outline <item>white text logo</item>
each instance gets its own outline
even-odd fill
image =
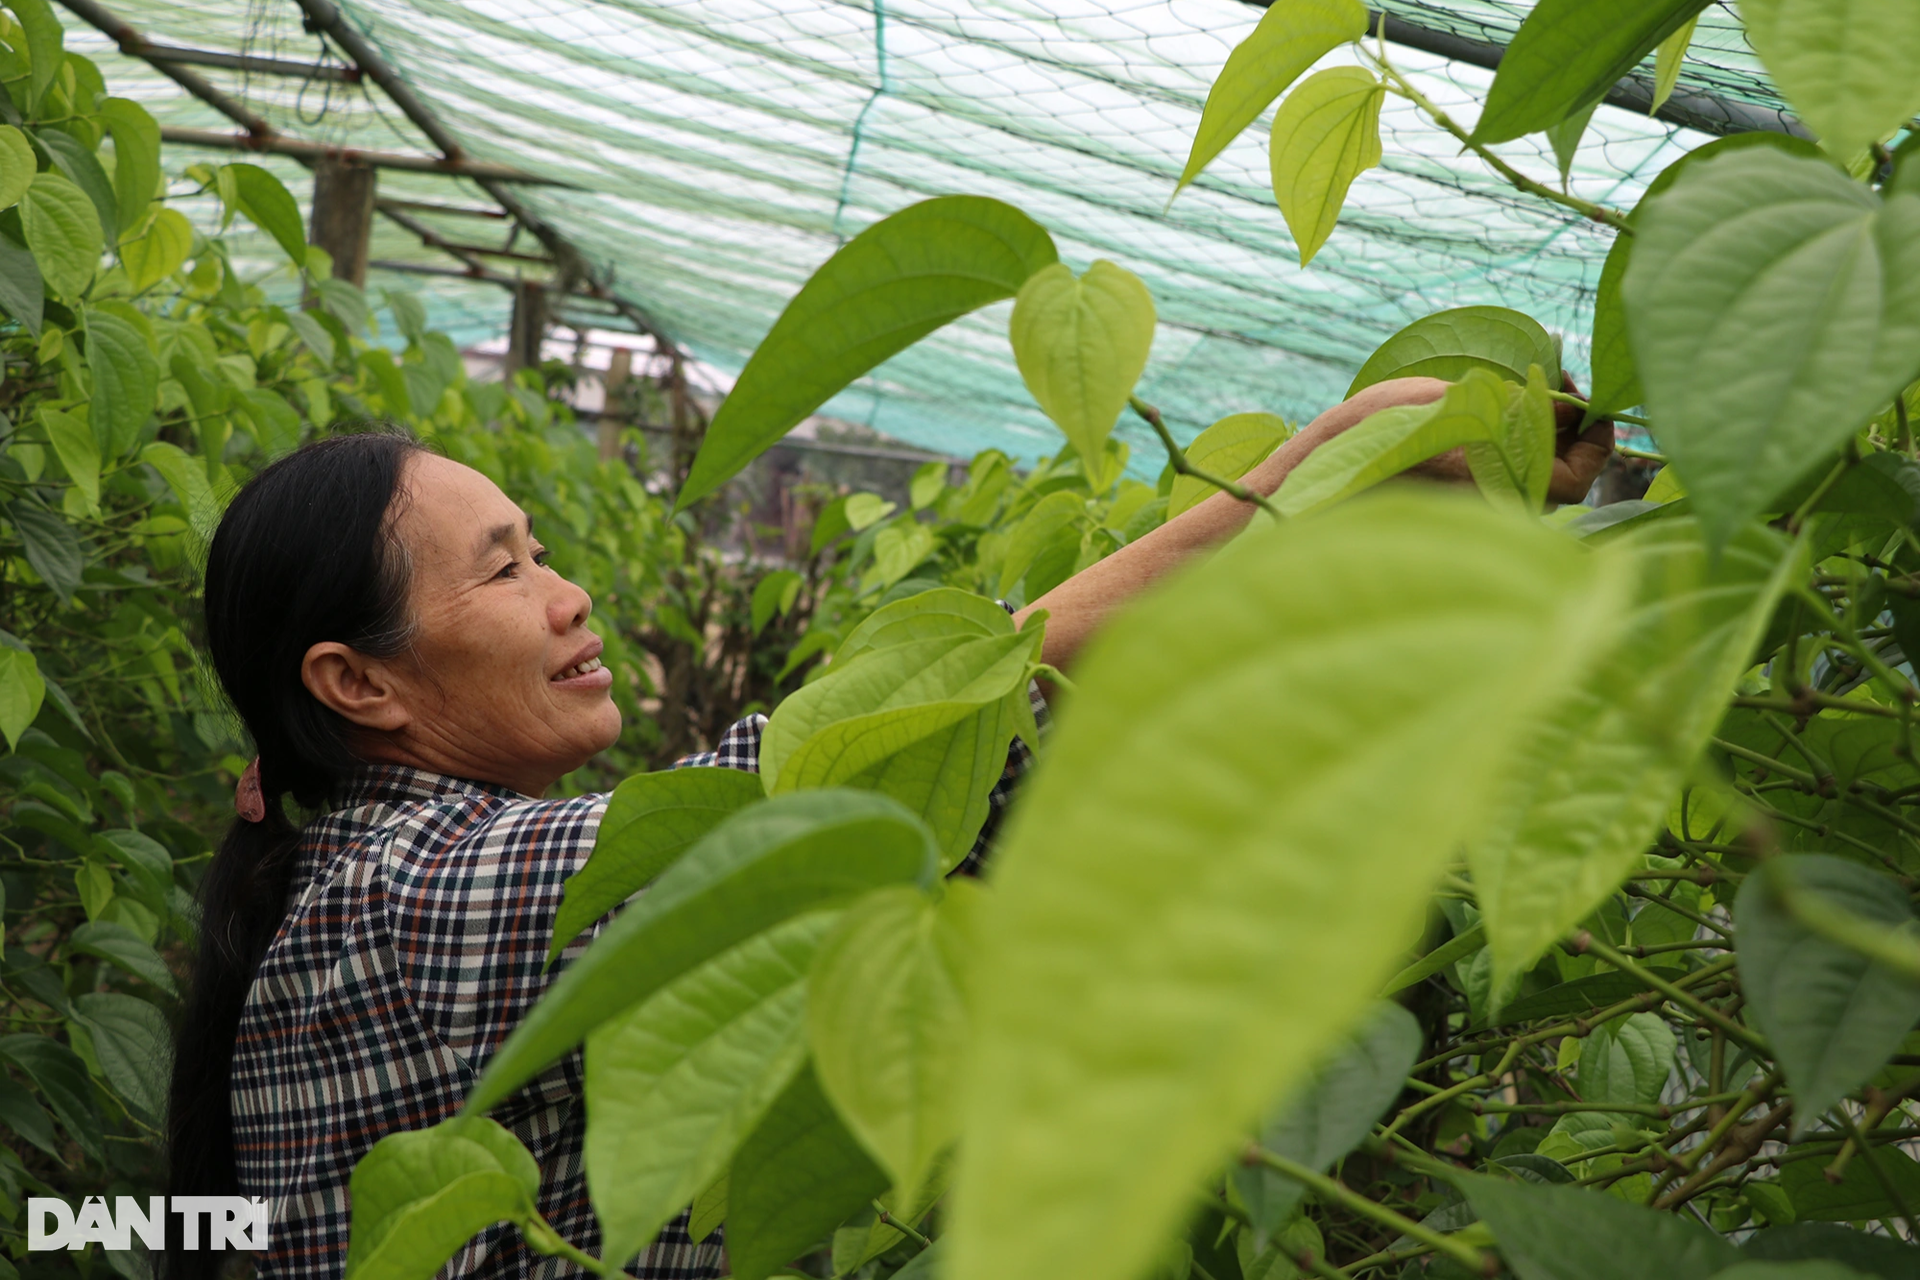
[[[54,1198],[28,1198],[29,1250],[82,1249],[90,1243],[109,1249],[129,1249],[135,1236],[151,1250],[164,1248],[168,1197],[147,1197],[144,1207],[139,1199],[122,1196],[110,1212],[103,1197],[89,1197],[76,1214],[66,1201]],[[180,1240],[184,1249],[232,1249],[261,1251],[268,1247],[268,1205],[264,1199],[233,1196],[171,1196],[170,1209],[184,1219]],[[201,1228],[203,1217],[206,1225],[204,1245]]]

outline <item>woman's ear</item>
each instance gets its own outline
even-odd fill
[[[302,683],[317,700],[359,727],[390,733],[406,726],[412,719],[386,664],[338,642],[320,642],[309,648],[302,661]]]

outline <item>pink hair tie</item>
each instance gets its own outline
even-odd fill
[[[260,823],[266,818],[266,808],[261,783],[259,758],[255,757],[244,770],[236,787],[234,802],[235,811],[240,818],[250,823]]]

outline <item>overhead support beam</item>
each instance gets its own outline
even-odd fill
[[[1677,89],[1653,116],[1661,120],[1716,136],[1747,132],[1777,132],[1812,140],[1812,134],[1792,116],[1717,97]],[[1380,30],[1388,42],[1487,69],[1497,69],[1506,47],[1432,29],[1377,11],[1369,11],[1369,31]],[[1652,86],[1629,76],[1616,83],[1603,99],[1607,104],[1645,116],[1649,114],[1653,101]],[[1245,0],[1261,8],[1269,7],[1271,0]]]
[[[250,75],[271,75],[325,82],[356,84],[363,78],[358,68],[322,63],[306,63],[241,54],[150,44],[132,48],[122,45],[122,52],[152,62],[230,70]]]
[[[163,126],[160,132],[164,141],[178,145],[279,154],[304,161],[333,160],[367,167],[470,178],[481,183],[566,185],[501,164],[463,159],[455,161],[431,156],[361,150],[324,144],[273,133],[263,137],[253,134]]]
[[[307,17],[309,27],[327,36],[375,83],[450,162],[465,159],[461,145],[405,82],[388,66],[369,40],[347,20],[332,0],[296,0]],[[560,233],[528,209],[503,180],[480,179],[481,187],[541,242],[553,259],[563,287],[573,284],[577,278],[590,281],[596,294],[607,293],[604,284],[593,280],[588,266]],[[643,311],[625,300],[615,300],[625,315],[667,350],[674,346]]]
[[[504,210],[471,206],[449,205],[433,202],[383,198],[375,202],[382,213],[390,210],[410,214],[419,214],[499,220],[511,220],[511,215]]]

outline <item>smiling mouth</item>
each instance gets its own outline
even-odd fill
[[[550,678],[550,682],[560,682],[588,674],[602,669],[603,664],[598,656],[586,660],[564,670],[555,676]]]

